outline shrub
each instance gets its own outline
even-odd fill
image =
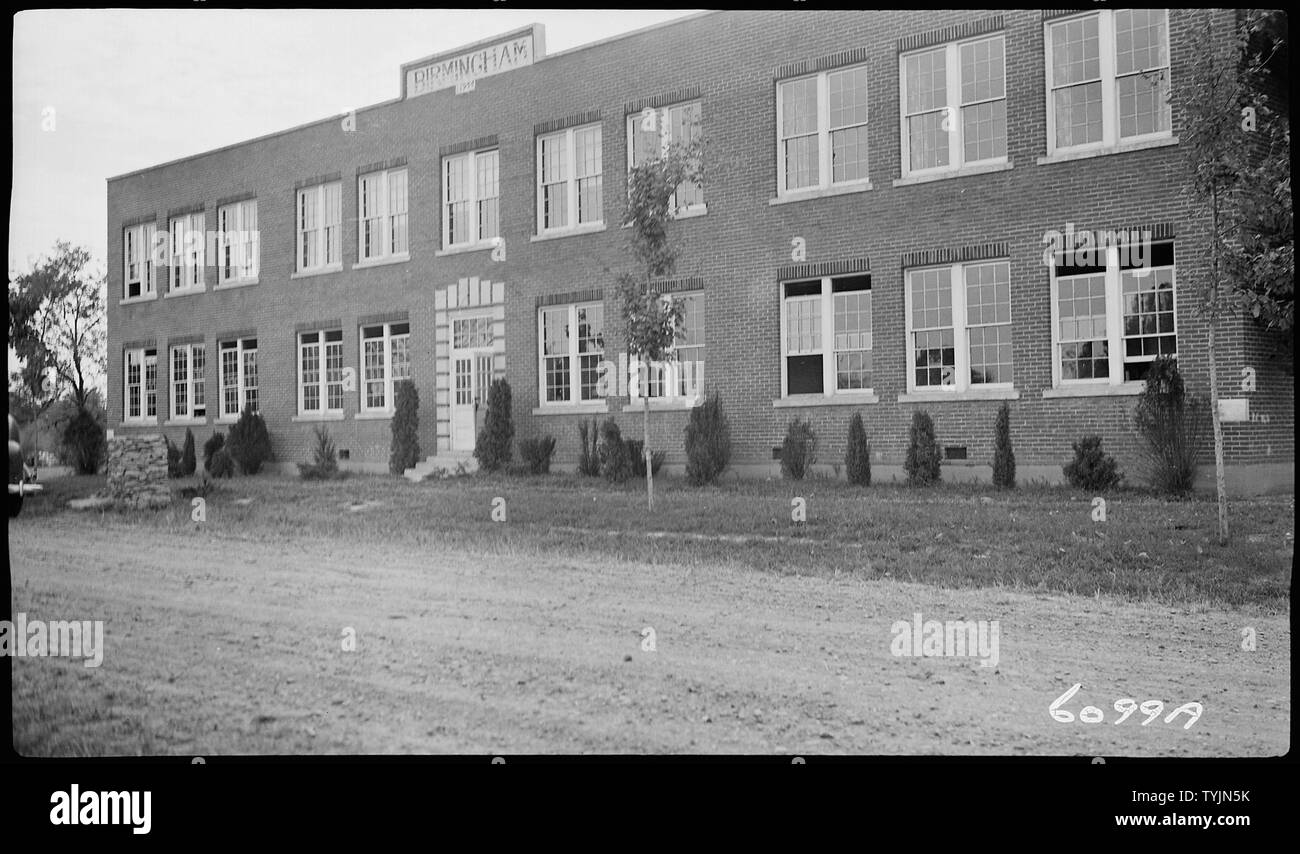
[[[107,456],[107,442],[104,427],[90,410],[83,408],[79,408],[66,425],[62,435],[62,445],[64,456],[78,474],[95,474]]]
[[[399,475],[418,463],[420,454],[418,435],[418,418],[419,398],[418,391],[411,380],[402,380],[394,385],[395,409],[391,424],[391,450],[389,467],[391,474]]]
[[[644,441],[636,439],[625,439],[627,455],[632,469],[632,476],[639,478],[646,478],[644,447]],[[651,473],[657,476],[666,456],[665,451],[651,451]]]
[[[848,482],[859,485],[869,485],[871,481],[870,445],[868,444],[862,419],[860,413],[854,413],[850,423],[845,462],[845,466]]]
[[[816,435],[810,423],[796,417],[788,425],[781,451],[781,469],[783,477],[796,480],[802,480],[816,460]]]
[[[926,485],[938,482],[941,478],[941,450],[935,436],[933,421],[926,411],[915,411],[909,430],[909,441],[904,464],[909,484]]]
[[[192,431],[187,427],[182,453],[180,467],[180,472],[181,476],[186,477],[193,476],[197,468],[196,456],[195,441]]]
[[[1063,468],[1063,473],[1072,486],[1090,491],[1102,491],[1118,486],[1122,480],[1122,475],[1118,473],[1116,460],[1102,450],[1102,438],[1096,435],[1088,435],[1073,443],[1074,459]]]
[[[632,464],[628,457],[626,445],[621,435],[621,431],[612,417],[606,419],[601,426],[599,448],[600,470],[609,481],[616,483],[622,483],[632,476]]]
[[[214,478],[228,478],[233,477],[235,470],[235,462],[228,447],[222,447],[214,453],[211,460],[210,473]]]
[[[731,449],[729,422],[722,408],[719,395],[715,392],[709,395],[702,404],[692,409],[685,429],[686,473],[688,481],[693,485],[702,485],[715,482],[729,464]]]
[[[219,431],[214,433],[204,444],[204,453],[203,462],[205,470],[211,472],[212,460],[217,451],[221,450],[225,444],[225,435]]]
[[[600,475],[600,459],[598,449],[598,431],[596,419],[591,419],[590,422],[585,421],[579,422],[579,430],[581,446],[578,469],[580,474],[593,477]]]
[[[1146,386],[1134,409],[1134,423],[1140,438],[1141,465],[1145,479],[1158,491],[1182,496],[1192,491],[1197,477],[1197,464],[1207,409],[1198,398],[1186,398],[1183,381],[1175,361],[1168,357],[1160,357],[1152,363],[1146,378]]]
[[[242,473],[252,475],[257,474],[265,461],[271,458],[271,443],[264,419],[249,407],[245,407],[238,420],[231,428],[225,448]]]
[[[1010,407],[1005,401],[999,409],[995,422],[995,450],[993,462],[993,484],[1000,489],[1013,489],[1015,485],[1015,471],[1016,465],[1010,437]]]
[[[554,436],[547,435],[543,437],[525,440],[519,443],[520,454],[526,464],[527,473],[534,474],[547,474],[556,443]]]
[[[298,463],[299,474],[303,479],[314,480],[323,480],[336,478],[342,474],[338,471],[336,448],[326,429],[318,424],[314,431],[316,442],[313,463]]]
[[[487,398],[487,408],[482,429],[476,438],[475,456],[478,460],[480,467],[487,471],[496,471],[507,465],[511,460],[512,454],[511,445],[514,435],[511,388],[505,379],[498,379],[493,381],[489,387]]]
[[[182,452],[168,438],[164,436],[166,446],[168,478],[179,478],[181,475],[181,466]]]

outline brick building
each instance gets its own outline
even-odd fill
[[[638,436],[641,400],[599,388],[600,362],[617,363],[622,348],[614,276],[632,268],[620,223],[622,186],[631,162],[701,133],[707,141],[705,181],[678,190],[679,269],[660,289],[686,301],[687,328],[678,355],[696,374],[652,383],[652,443],[682,464],[682,432],[697,386],[720,393],[732,426],[736,471],[768,474],[788,421],[798,415],[815,424],[824,462],[841,459],[850,415],[863,413],[879,477],[901,467],[911,412],[922,407],[933,415],[949,478],[988,477],[996,409],[1008,399],[1021,477],[1057,479],[1075,438],[1095,431],[1123,464],[1135,448],[1129,413],[1154,355],[1176,353],[1191,393],[1209,393],[1204,324],[1193,310],[1206,263],[1205,222],[1189,212],[1180,89],[1197,29],[1230,27],[1232,11],[1102,9],[1073,12],[1012,11],[726,12],[699,15],[548,56],[539,26],[403,65],[397,100],[108,180],[110,428],[194,433],[200,443],[251,404],[265,415],[279,463],[308,460],[314,427],[323,421],[352,466],[386,467],[394,381],[410,377],[419,389],[421,444],[426,453],[470,455],[478,401],[492,376],[511,381],[518,438],[554,434],[559,466],[576,461],[578,420],[609,414]],[[1224,395],[1227,458],[1236,488],[1290,483],[1294,448],[1293,379],[1265,357],[1267,341],[1249,320],[1230,320],[1219,334]],[[1244,368],[1255,370],[1254,391],[1237,391]]]

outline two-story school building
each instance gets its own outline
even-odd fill
[[[1009,400],[1020,477],[1058,479],[1076,438],[1097,432],[1122,463],[1133,461],[1132,407],[1153,358],[1175,354],[1192,393],[1208,394],[1205,324],[1195,310],[1207,263],[1206,223],[1189,200],[1182,110],[1196,33],[1230,28],[1232,10],[1079,10],[709,12],[548,56],[539,25],[400,66],[399,98],[278,133],[109,179],[109,427],[207,438],[252,405],[266,417],[278,463],[308,460],[315,426],[325,423],[349,466],[386,468],[395,383],[410,378],[419,390],[422,453],[469,457],[489,381],[509,379],[518,438],[555,435],[559,467],[577,461],[579,420],[612,416],[639,437],[641,393],[651,396],[653,445],[667,450],[669,469],[684,462],[683,427],[701,392],[719,391],[731,424],[735,470],[768,474],[790,419],[809,418],[818,432],[821,463],[842,459],[850,416],[863,414],[878,476],[900,471],[912,412],[927,409],[945,452],[945,478],[989,477],[996,409]],[[704,180],[679,187],[670,235],[682,249],[675,274],[655,286],[686,306],[677,357],[693,370],[643,385],[601,381],[626,358],[615,281],[633,266],[621,220],[630,165],[693,138],[706,141]],[[1294,451],[1293,379],[1266,357],[1268,340],[1249,318],[1221,322],[1218,346],[1227,458],[1235,489],[1290,484]]]

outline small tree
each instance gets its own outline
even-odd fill
[[[418,436],[418,418],[419,398],[418,391],[411,380],[403,380],[395,384],[395,410],[391,424],[390,474],[400,475],[419,461],[420,451]]]
[[[263,417],[250,407],[245,407],[238,420],[231,428],[225,448],[244,474],[254,475],[259,472],[264,462],[271,458],[272,452],[270,438]]]
[[[1010,408],[1008,403],[1004,402],[999,409],[995,422],[995,450],[993,462],[993,482],[997,489],[1013,489],[1015,485],[1015,476],[1016,464],[1010,436]]]
[[[941,450],[935,436],[933,421],[927,412],[918,410],[914,412],[909,431],[909,441],[904,464],[909,484],[918,485],[927,485],[938,482],[941,478]]]
[[[512,417],[512,391],[506,379],[497,379],[490,384],[487,397],[487,407],[483,428],[477,436],[474,454],[481,468],[487,471],[496,471],[509,464],[512,458],[512,443],[514,435],[514,427]]]
[[[685,430],[686,474],[689,484],[700,485],[714,483],[729,464],[731,449],[729,422],[722,407],[719,394],[715,392],[708,395],[702,403],[691,410]]]
[[[191,430],[187,428],[181,457],[180,472],[181,476],[188,477],[193,475],[197,468],[195,440]]]
[[[166,446],[168,478],[177,478],[181,477],[181,462],[182,454],[181,450],[172,443],[168,437],[164,436]]]
[[[1102,438],[1097,435],[1088,435],[1073,443],[1074,459],[1063,468],[1063,473],[1072,486],[1090,491],[1105,491],[1120,486],[1124,476],[1118,471],[1117,461],[1102,449]]]
[[[225,444],[225,436],[222,432],[217,431],[204,443],[203,460],[204,469],[210,473],[212,470],[212,460],[215,454],[223,448]]]
[[[627,454],[627,448],[617,424],[613,418],[608,418],[601,424],[599,450],[601,471],[609,481],[616,483],[622,483],[631,477],[633,473],[632,466]]]
[[[651,284],[654,280],[671,274],[675,267],[678,250],[669,239],[668,226],[676,214],[680,198],[687,186],[703,179],[703,142],[698,133],[698,124],[693,124],[684,134],[692,142],[676,143],[666,152],[659,151],[635,164],[629,173],[627,202],[622,222],[628,229],[628,250],[641,270],[639,277],[625,273],[617,277],[622,305],[623,329],[630,357],[653,363],[674,360],[673,346],[682,333],[683,311],[679,302],[656,294]],[[640,393],[643,403],[643,446],[645,459],[648,509],[654,510],[652,447],[649,434],[649,384],[643,379]],[[654,130],[657,122],[666,120],[666,115],[652,110],[642,121],[652,126],[646,130]]]
[[[578,468],[580,474],[593,477],[600,475],[600,460],[598,448],[599,430],[595,419],[581,421],[578,426],[581,446]]]
[[[811,423],[796,417],[788,425],[781,452],[781,469],[783,477],[795,480],[802,480],[816,461],[817,438]]]
[[[334,478],[339,475],[336,447],[327,430],[321,424],[314,428],[315,441],[314,458],[313,463],[298,463],[301,478],[311,480],[315,479],[322,480]]]
[[[870,447],[868,443],[861,414],[855,412],[850,422],[845,461],[846,474],[849,482],[858,485],[868,486],[871,481],[871,472]]]
[[[62,439],[64,455],[78,474],[95,474],[107,456],[107,445],[105,428],[88,408],[77,408],[73,416],[64,429]]]
[[[1192,491],[1195,483],[1205,411],[1199,399],[1186,397],[1183,381],[1175,361],[1168,356],[1156,358],[1149,369],[1143,394],[1139,397],[1134,413],[1134,423],[1139,435],[1144,474],[1150,485],[1158,490],[1176,495],[1185,495]]]

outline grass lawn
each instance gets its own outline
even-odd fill
[[[206,521],[192,522],[190,500],[179,497],[171,509],[139,514],[107,510],[103,521],[199,538],[214,536],[263,541],[290,539],[465,548],[491,560],[493,554],[539,553],[632,559],[654,565],[714,566],[739,565],[777,573],[885,577],[951,587],[997,587],[1088,595],[1109,594],[1136,601],[1259,606],[1271,612],[1288,609],[1294,535],[1294,497],[1237,499],[1230,503],[1231,542],[1225,548],[1214,543],[1215,505],[1211,497],[1174,502],[1127,490],[1107,495],[1107,521],[1093,522],[1091,496],[1066,488],[1031,486],[1005,494],[977,484],[948,484],[926,489],[887,484],[858,488],[837,480],[738,480],[717,487],[693,488],[677,477],[656,478],[656,512],[648,514],[641,480],[614,487],[603,480],[560,474],[529,478],[487,475],[413,484],[401,478],[363,475],[323,483],[267,474],[225,480],[206,498]],[[67,477],[48,480],[46,496],[29,501],[23,517],[66,512],[66,500],[101,489],[104,479]],[[806,523],[791,521],[793,497],[806,501]],[[504,499],[505,522],[492,520],[495,498]]]

